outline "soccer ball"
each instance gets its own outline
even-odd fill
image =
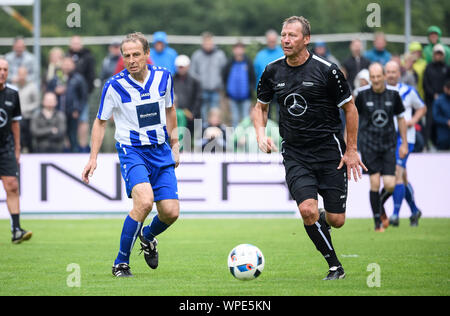
[[[236,279],[243,280],[252,280],[256,278],[260,275],[264,268],[265,261],[262,252],[256,246],[248,244],[241,244],[232,249],[228,257],[228,266],[231,273]]]

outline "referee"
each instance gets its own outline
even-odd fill
[[[345,272],[336,255],[330,234],[329,225],[338,228],[344,226],[347,194],[347,177],[353,175],[355,182],[361,175],[360,166],[364,168],[357,152],[358,113],[354,105],[350,88],[343,74],[336,65],[310,52],[306,47],[310,42],[310,24],[305,17],[292,16],[284,21],[281,36],[281,42],[285,56],[267,65],[258,85],[258,91],[254,122],[259,147],[264,152],[269,153],[277,150],[273,140],[265,135],[265,128],[267,121],[269,104],[275,94],[280,105],[280,134],[283,139],[282,150],[286,174],[286,181],[291,194],[296,201],[307,233],[319,252],[323,255],[329,266],[329,272],[325,280],[341,279],[345,277]],[[344,109],[346,118],[347,144],[343,141],[339,108]],[[318,213],[318,193],[323,197],[325,211]]]
[[[359,134],[362,160],[367,167],[370,178],[370,201],[375,223],[375,231],[382,232],[388,227],[389,223],[386,214],[382,211],[384,203],[394,190],[395,185],[397,134],[394,121],[394,116],[397,116],[398,128],[402,143],[399,149],[399,156],[402,160],[408,153],[408,145],[406,135],[406,123],[404,117],[404,113],[405,109],[401,98],[396,88],[385,84],[385,71],[382,65],[378,63],[374,63],[369,68],[371,84],[360,89],[356,98],[355,103],[359,113],[360,119],[360,132]],[[384,189],[380,193],[380,178],[383,178]]]
[[[20,205],[19,200],[18,169],[18,165],[20,157],[20,127],[19,122],[21,119],[21,112],[19,96],[17,91],[6,85],[9,67],[7,62],[4,58],[0,57],[0,178],[6,192],[6,202],[11,218],[12,242],[16,244],[20,243],[31,238],[33,232],[23,230],[20,226]]]

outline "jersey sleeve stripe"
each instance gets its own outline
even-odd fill
[[[116,81],[112,81],[111,85],[114,89],[120,96],[121,97],[122,103],[126,103],[131,102],[131,97],[128,91],[124,88]]]
[[[270,102],[271,101],[266,102],[259,99],[257,99],[258,102],[264,104],[269,104]]]
[[[331,65],[331,63],[321,58],[316,55],[313,54],[312,58],[328,66],[329,68]]]
[[[168,84],[169,74],[168,72],[164,72],[159,85],[158,90],[161,97],[162,97],[168,93],[167,88]]]
[[[110,86],[110,83],[106,83],[103,89],[100,103],[99,110],[97,116],[98,119],[101,119],[101,117],[103,110],[104,103],[107,92]]]
[[[351,101],[352,97],[351,94],[350,96],[338,104],[337,107],[341,108],[339,107],[341,107],[348,102]]]
[[[17,117],[13,117],[12,120],[14,121],[18,121],[22,120],[22,116],[15,116]]]

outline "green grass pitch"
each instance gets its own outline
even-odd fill
[[[130,262],[134,278],[116,279],[111,275],[111,267],[117,253],[120,234],[123,221],[119,219],[31,220],[24,217],[21,224],[34,233],[32,240],[14,246],[10,241],[10,220],[0,220],[0,295],[92,295],[247,296],[351,295],[450,295],[450,219],[421,219],[419,227],[411,228],[407,219],[402,219],[399,228],[388,228],[385,233],[374,233],[371,219],[348,219],[344,227],[332,231],[333,243],[348,276],[343,280],[323,282],[328,267],[307,236],[300,219],[180,219],[167,231],[159,237],[160,264],[157,270],[151,270],[146,266],[143,255],[139,256],[139,243],[135,245]],[[258,279],[248,282],[235,280],[227,269],[227,256],[231,249],[241,243],[250,243],[259,247],[263,252],[266,262],[264,271]],[[66,270],[72,262],[80,267],[80,287],[71,287],[71,275],[74,270]],[[379,266],[379,278],[375,278],[375,270],[367,270],[373,262]],[[372,285],[379,279],[379,287]]]

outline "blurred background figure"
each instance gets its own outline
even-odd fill
[[[174,79],[174,93],[177,98],[177,113],[181,111],[184,115],[186,119],[186,125],[192,136],[194,132],[194,119],[198,119],[201,118],[200,110],[201,108],[201,86],[199,81],[189,74],[190,58],[185,55],[179,55],[175,60],[176,72]]]
[[[336,57],[332,55],[328,48],[326,44],[323,40],[319,40],[315,42],[314,47],[314,54],[327,60],[331,62],[336,64],[340,69],[341,67],[340,63]]]
[[[61,153],[64,151],[66,131],[66,118],[63,112],[57,110],[57,96],[52,92],[46,92],[43,97],[42,102],[42,108],[33,114],[30,126],[34,151],[37,153]]]
[[[100,78],[103,84],[110,78],[114,75],[115,75],[115,72],[118,61],[121,56],[120,47],[120,42],[118,41],[113,41],[108,47],[108,55],[103,59],[101,71]]]
[[[436,131],[433,122],[433,106],[434,102],[443,91],[443,87],[446,80],[450,79],[450,66],[445,64],[445,48],[440,44],[436,44],[433,49],[433,61],[427,65],[424,75],[424,80],[425,102],[428,108],[424,130],[424,134],[425,148],[428,150],[433,149],[433,144],[435,144],[436,138]]]
[[[441,42],[442,31],[439,27],[434,25],[435,26],[430,26],[427,31],[427,35],[429,43],[423,50],[423,55],[425,59],[428,64],[432,62],[433,61],[434,47],[437,44],[441,44],[444,50],[445,57],[444,61],[448,66],[450,63],[450,49],[447,45],[443,45]]]
[[[261,152],[257,142],[256,131],[254,127],[254,114],[255,110],[253,105],[249,111],[249,113],[237,126],[234,131],[233,135],[233,139],[235,152],[242,153],[256,153]],[[278,124],[274,121],[268,118],[266,128],[266,135],[272,139],[277,147],[277,148],[281,148],[281,138],[279,134],[279,129]]]
[[[358,89],[367,85],[371,84],[370,77],[368,69],[364,69],[360,71],[356,76],[353,83],[355,88],[354,91],[353,96],[354,94],[355,98],[358,93]]]
[[[361,41],[358,39],[354,39],[350,44],[350,49],[351,55],[343,62],[342,67],[348,81],[351,87],[352,91],[355,89],[354,81],[358,73],[363,69],[368,69],[369,65],[370,65],[370,61],[363,56],[362,55],[363,47]]]
[[[78,125],[81,113],[82,113],[87,103],[88,87],[82,75],[77,72],[76,71],[75,65],[71,57],[65,57],[62,64],[63,80],[59,82],[58,78],[53,79],[48,86],[49,91],[55,92],[58,97],[58,108],[66,114],[67,134],[70,144],[70,152],[80,152],[78,140]]]
[[[81,113],[79,115],[78,134],[79,148],[80,152],[86,153],[90,152],[89,143],[89,112],[90,110],[89,97],[94,88],[94,81],[96,77],[95,68],[95,60],[90,50],[83,46],[82,38],[79,36],[73,36],[71,39],[68,55],[72,58],[76,66],[76,72],[82,75],[87,85],[87,95],[85,99],[86,104],[84,106]]]
[[[255,57],[253,65],[254,65],[254,70],[256,78],[256,83],[257,85],[265,68],[269,63],[275,60],[284,56],[284,53],[280,45],[279,34],[276,30],[271,29],[266,31],[265,35],[266,41],[266,47],[260,50]],[[255,88],[256,91],[256,85]]]
[[[17,77],[19,67],[24,67],[27,69],[29,80],[36,81],[38,78],[35,77],[34,55],[27,51],[24,38],[21,36],[19,36],[14,39],[12,51],[6,54],[5,57],[9,64],[9,71],[8,82],[15,84],[17,83]]]
[[[423,78],[425,70],[427,64],[425,60],[425,59],[422,58],[422,45],[418,42],[411,42],[408,48],[409,49],[409,53],[413,56],[413,62],[414,60],[412,67],[417,76],[417,83],[416,88],[419,94],[422,99],[425,99],[425,96],[423,88]]]
[[[226,152],[226,127],[223,123],[221,110],[218,108],[212,108],[208,114],[208,120],[203,125],[203,130],[202,149],[204,153],[222,153]]]
[[[153,34],[153,46],[150,52],[150,57],[156,67],[157,66],[163,67],[167,69],[171,72],[172,76],[175,74],[176,69],[175,64],[175,60],[178,55],[175,49],[169,47],[166,33],[162,31],[158,31]]]
[[[32,142],[31,139],[30,124],[31,118],[33,114],[39,107],[39,99],[40,99],[38,86],[35,81],[29,79],[28,75],[28,71],[26,67],[21,66],[18,70],[17,77],[17,85],[20,99],[21,103],[22,119],[20,122],[20,137],[22,152],[27,153],[33,152]]]
[[[387,43],[386,41],[385,34],[382,32],[376,32],[374,35],[374,41],[373,45],[374,47],[370,50],[366,52],[365,57],[373,63],[373,62],[377,62],[383,65],[384,66],[387,62],[391,60],[392,55],[391,54],[386,48]]]
[[[416,88],[418,80],[418,76],[415,71],[413,67],[414,62],[415,60],[415,56],[408,52],[403,55],[403,56],[400,61],[401,77],[400,81],[405,84],[412,86]]]
[[[225,91],[228,98],[231,114],[232,126],[236,127],[242,119],[248,115],[252,100],[253,92],[256,81],[251,61],[246,55],[245,46],[242,42],[238,42],[233,46],[232,55],[224,69],[223,74],[223,80],[225,84]]]
[[[444,85],[443,89],[444,93],[440,94],[438,98],[434,101],[433,108],[433,119],[435,123],[436,127],[436,148],[439,150],[450,150],[450,79],[447,79]]]
[[[222,71],[227,61],[225,53],[215,45],[213,34],[209,32],[204,32],[202,35],[202,44],[201,48],[195,51],[191,57],[190,74],[201,82],[202,90],[202,102],[201,113],[203,121],[207,121],[208,114],[210,109],[220,107],[221,95],[223,90]]]
[[[47,84],[56,77],[57,77],[61,78],[63,74],[62,73],[62,62],[65,54],[63,49],[60,47],[53,47],[50,51],[48,57],[48,64],[46,73],[45,78],[45,85],[49,85]]]
[[[257,53],[253,62],[256,79],[255,91],[262,75],[267,65],[271,62],[280,58],[284,57],[284,52],[281,47],[280,42],[279,33],[272,29],[265,32],[266,46]],[[269,109],[269,117],[274,121],[278,122],[279,118],[279,106],[275,97],[270,104]]]

